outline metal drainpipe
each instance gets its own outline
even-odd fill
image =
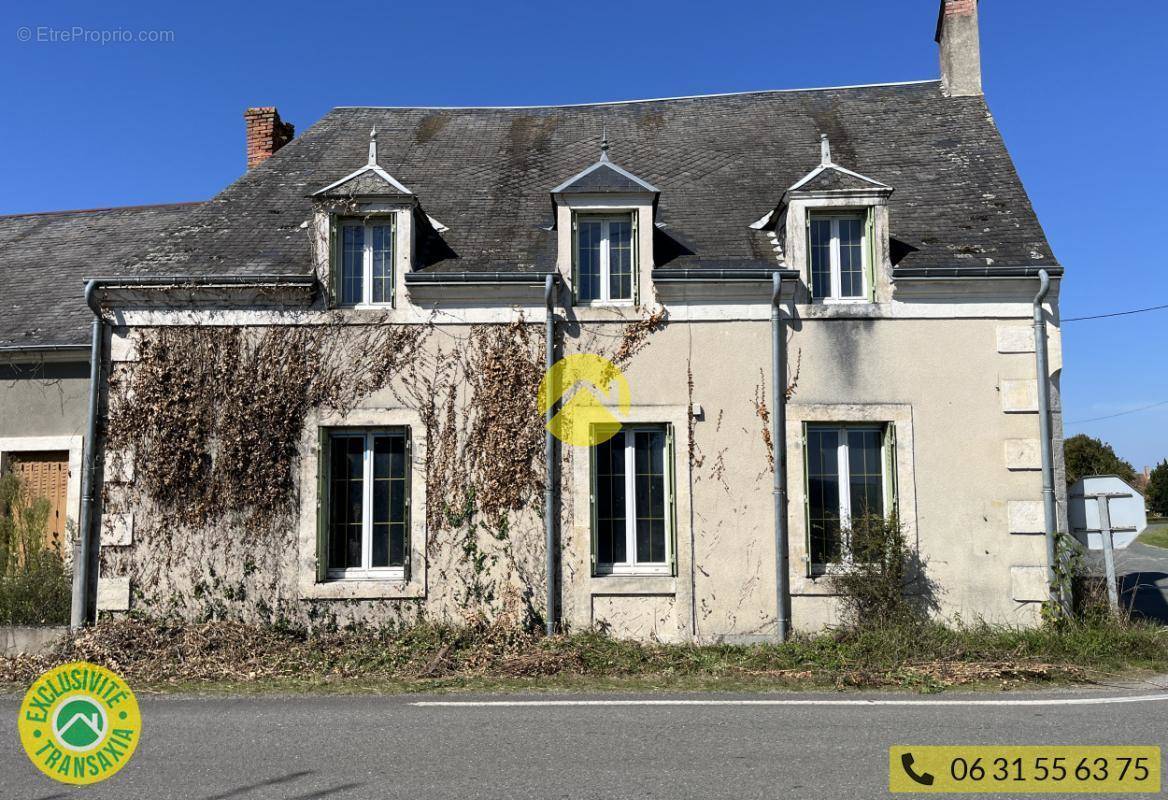
[[[1049,373],[1046,324],[1043,303],[1049,292],[1051,286],[1049,273],[1044,269],[1039,271],[1040,288],[1033,302],[1034,335],[1035,339],[1042,474],[1042,491],[1047,559],[1047,576],[1051,602],[1058,605],[1062,604],[1061,589],[1056,585],[1055,568],[1057,555],[1056,542],[1057,520],[1054,487],[1053,449],[1050,413]]]
[[[548,636],[554,635],[556,627],[555,602],[555,567],[556,563],[554,547],[555,541],[553,507],[558,471],[554,456],[555,444],[551,428],[554,404],[549,403],[545,416],[545,460],[547,473],[545,483],[545,520],[546,576],[547,593],[546,602],[546,632]],[[554,312],[555,282],[553,275],[547,275],[544,287],[546,315],[546,355],[545,374],[549,375],[555,359],[555,316]]]
[[[791,622],[790,605],[788,528],[786,514],[786,388],[785,384],[786,372],[785,332],[782,318],[781,303],[782,277],[776,272],[773,276],[772,299],[772,365],[774,406],[772,441],[774,521],[776,564],[777,639],[780,644],[788,640]]]
[[[84,442],[84,459],[82,475],[82,500],[80,513],[79,546],[75,552],[73,577],[70,628],[75,630],[92,621],[92,610],[90,604],[92,578],[94,573],[93,512],[96,490],[96,439],[104,333],[104,324],[95,296],[97,282],[92,280],[86,283],[85,299],[94,314],[92,325],[90,356],[90,377],[87,430]]]

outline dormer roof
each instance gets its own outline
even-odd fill
[[[601,146],[601,155],[598,161],[551,190],[552,194],[579,193],[660,193],[656,187],[614,163],[609,159],[607,134],[605,133]]]
[[[821,134],[821,164],[789,188],[787,192],[830,191],[872,191],[890,194],[893,190],[891,186],[838,165],[832,159],[830,143],[826,134]]]
[[[366,165],[321,189],[314,192],[312,196],[321,198],[367,196],[413,196],[412,192],[377,164],[377,135],[375,126],[370,133],[368,161]]]

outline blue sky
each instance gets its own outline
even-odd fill
[[[0,120],[0,213],[206,199],[239,175],[244,167],[243,109],[272,103],[302,131],[334,105],[448,105],[560,103],[928,79],[939,74],[933,36],[938,0],[740,3],[570,3],[359,2],[305,3],[9,3],[0,14],[0,69],[7,78]],[[1162,142],[1168,117],[1162,81],[1168,73],[1168,5],[1138,0],[985,1],[982,5],[983,62],[989,103],[1067,276],[1062,298],[1063,316],[1075,317],[1168,303],[1168,259],[1163,252],[1168,185]],[[1168,457],[1168,406],[1097,422],[1074,423],[1168,400],[1168,311],[1066,324],[1064,386],[1068,436],[1083,431],[1102,437],[1139,468]],[[46,29],[170,31],[168,43],[52,41]]]

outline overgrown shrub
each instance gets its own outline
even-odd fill
[[[64,624],[69,619],[71,596],[70,576],[60,553],[60,543],[50,544],[47,536],[50,505],[44,498],[28,498],[16,476],[10,474],[0,477],[0,625],[25,625]]]
[[[880,629],[924,623],[935,604],[933,587],[925,573],[925,565],[914,548],[910,546],[899,519],[894,515],[887,518],[876,515],[862,515],[855,520],[850,530],[844,532],[845,539],[851,543],[852,562],[829,578],[832,588],[840,597],[844,624],[857,629]]]

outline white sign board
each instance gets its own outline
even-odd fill
[[[1097,500],[1091,496],[1103,493],[1126,496],[1113,496],[1109,498],[1109,509],[1113,533],[1114,548],[1126,548],[1147,526],[1147,516],[1144,498],[1132,487],[1117,476],[1090,476],[1079,480],[1070,487],[1068,493],[1068,516],[1073,536],[1093,550],[1103,549],[1099,525],[1099,510]]]

